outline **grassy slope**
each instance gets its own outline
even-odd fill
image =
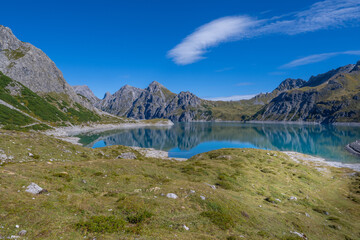
[[[22,133],[6,131],[0,131],[1,136],[0,147],[7,154],[15,157],[0,168],[0,227],[0,235],[5,236],[15,235],[21,229],[27,230],[27,239],[76,239],[91,239],[95,237],[101,239],[238,239],[243,235],[247,239],[299,239],[289,231],[304,232],[309,239],[359,239],[360,235],[360,177],[349,177],[350,170],[329,168],[327,172],[319,172],[315,168],[302,164],[297,164],[281,153],[249,149],[224,149],[198,155],[185,162],[174,162],[166,160],[144,158],[135,151],[138,160],[115,159],[121,152],[132,151],[122,146],[115,146],[98,149],[89,149],[63,142],[59,140],[36,133]],[[32,181],[49,190],[49,195],[44,194],[34,196],[23,191]],[[169,199],[161,194],[176,193],[179,199]],[[217,184],[217,190],[212,189],[204,183]],[[297,196],[297,201],[289,200],[290,196]],[[189,231],[184,230],[183,224],[189,227]],[[29,152],[33,153],[35,157],[28,157]],[[205,196],[207,200],[201,200],[200,195]],[[20,228],[14,228],[18,224]]]
[[[64,96],[53,93],[43,97],[40,96],[21,84],[4,75],[0,71],[0,99],[23,111],[44,122],[55,124],[62,124],[68,122],[74,124],[78,124],[84,122],[95,122],[100,120],[100,117],[91,111],[76,103],[72,107],[69,103],[69,99]],[[12,95],[10,91],[7,88],[8,86],[15,87],[20,94]],[[8,122],[4,121],[0,117],[0,124],[8,124]],[[15,125],[20,126],[25,124],[25,121],[20,123],[14,123]],[[66,108],[66,111],[60,111]],[[0,114],[4,116],[4,113]]]

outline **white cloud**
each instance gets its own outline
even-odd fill
[[[256,96],[258,94],[253,94],[251,95],[238,95],[226,97],[221,97],[209,98],[205,98],[205,100],[216,101],[234,101],[245,100],[250,99]]]
[[[342,52],[335,52],[318,54],[312,55],[298,59],[292,61],[280,67],[281,68],[290,68],[309,64],[323,61],[332,57],[334,57],[340,55],[360,55],[360,51],[346,51]]]
[[[228,41],[234,38],[239,36],[240,34],[245,33],[248,28],[257,22],[247,17],[241,16],[236,16],[234,17],[225,17],[217,19],[206,24],[200,27],[193,33],[188,36],[179,44],[174,48],[168,52],[168,57],[172,58],[176,63],[180,65],[184,65],[189,64],[204,58],[202,55],[206,52],[208,48],[218,45],[219,43]]]
[[[242,16],[223,17],[210,22],[196,29],[193,33],[186,37],[183,41],[168,52],[168,57],[172,58],[175,63],[181,65],[191,64],[206,57],[202,56],[207,52],[209,48],[219,45],[220,43],[271,34],[283,34],[292,35],[326,29],[346,26],[356,24],[360,22],[360,0],[325,0],[311,5],[309,9],[302,11],[288,14],[281,16],[275,16],[269,19],[257,20],[253,18]]]

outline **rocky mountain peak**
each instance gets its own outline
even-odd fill
[[[103,99],[107,99],[111,97],[113,95],[109,92],[106,92],[103,98]]]
[[[322,84],[328,81],[333,78],[334,78],[340,74],[349,73],[354,69],[355,65],[353,64],[349,64],[342,67],[340,67],[336,69],[331,70],[325,73],[314,76],[311,76],[309,80],[304,86],[314,87]]]
[[[20,47],[20,44],[18,39],[16,38],[11,29],[2,25],[0,25],[0,50],[7,49],[16,49]]]
[[[360,71],[360,59],[355,65],[351,71],[352,72],[356,71]]]
[[[162,89],[166,89],[163,85],[156,81],[153,81],[153,83],[152,81],[146,89],[147,90],[150,92],[156,92]]]
[[[306,82],[305,80],[301,79],[295,79],[290,78],[286,79],[282,82],[280,84],[275,90],[276,90],[281,92],[286,91],[293,89],[302,87]]]

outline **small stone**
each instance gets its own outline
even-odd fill
[[[260,209],[262,206],[263,205],[259,205]]]
[[[33,157],[34,155],[32,153],[28,153],[29,158],[30,157]]]
[[[281,202],[281,200],[277,198],[276,200],[275,198],[276,201]]]
[[[138,193],[142,191],[142,189],[135,189],[134,192]]]
[[[183,225],[183,227],[186,231],[190,230],[188,229],[190,228],[185,225]]]
[[[124,152],[126,153],[121,153],[118,157],[117,155],[117,159],[137,159],[136,155],[132,152]]]
[[[191,192],[192,194],[196,192],[194,190],[190,190],[190,194]]]
[[[19,228],[19,225],[14,226],[17,228]]]
[[[22,230],[17,234],[21,236],[22,236],[26,235],[27,231],[26,230]]]
[[[82,183],[86,184],[87,182],[87,181],[83,179],[82,182]]]
[[[309,214],[305,212],[305,216],[307,217],[311,217],[310,216]]]
[[[169,193],[165,196],[167,196],[167,198],[176,199],[179,197],[175,194],[173,193]]]
[[[297,197],[293,196],[292,195],[289,199],[289,200],[293,200],[296,201],[297,199]]]
[[[206,197],[202,196],[199,197],[203,200],[206,200]]]
[[[25,191],[29,193],[36,194],[47,193],[48,191],[42,188],[36,184],[35,183],[31,183],[27,188]]]

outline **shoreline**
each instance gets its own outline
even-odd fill
[[[289,151],[280,151],[290,157],[293,160],[298,163],[301,161],[315,164],[314,167],[316,167],[319,171],[323,171],[325,169],[321,167],[328,166],[338,168],[347,168],[353,170],[357,172],[360,172],[360,163],[355,163],[351,164],[349,163],[335,162],[327,161],[327,160],[323,158],[310,155],[297,152]]]
[[[72,144],[81,145],[79,142],[80,138],[73,136],[78,135],[84,133],[94,133],[119,129],[137,128],[150,127],[170,127],[174,125],[173,121],[167,120],[163,120],[165,121],[160,121],[156,123],[148,123],[140,122],[130,123],[108,124],[94,124],[87,126],[78,125],[65,127],[55,127],[54,129],[43,132],[45,135],[52,136],[59,139],[72,143]]]
[[[43,132],[45,135],[52,136],[58,139],[72,143],[72,144],[83,145],[79,143],[80,138],[73,136],[83,133],[94,133],[114,130],[119,129],[137,128],[152,127],[170,127],[174,125],[173,121],[168,120],[164,120],[156,123],[145,123],[141,122],[131,123],[109,124],[95,124],[87,126],[75,125],[77,126],[63,127],[55,128],[54,130],[50,130]],[[289,151],[279,151],[289,156],[293,161],[298,162],[303,161],[304,163],[309,162],[315,164],[315,167],[320,169],[325,166],[331,167],[342,168],[347,168],[355,171],[360,173],[360,164],[354,163],[352,164],[348,163],[334,162],[328,161],[323,158],[297,152]],[[167,159],[171,159],[183,161],[188,160],[185,158],[180,159],[169,157],[167,152],[158,150],[151,148],[143,148],[144,154],[148,152],[154,156],[159,154],[160,158]],[[287,122],[269,122],[270,123],[278,123],[293,124]],[[268,122],[252,122],[260,124]],[[140,148],[128,146],[136,150]],[[308,124],[312,124],[317,125],[316,123],[305,123]],[[168,155],[165,158],[164,153]],[[299,122],[295,124],[300,124]],[[360,126],[360,123],[357,125]]]

